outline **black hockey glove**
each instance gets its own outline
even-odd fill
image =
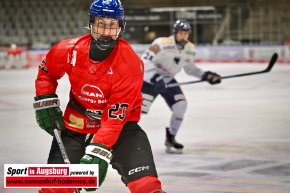
[[[102,144],[94,143],[92,143],[86,147],[86,151],[84,156],[81,158],[80,163],[83,164],[98,164],[99,166],[99,186],[101,186],[101,185],[105,179],[107,172],[108,167],[110,162],[112,158],[112,154],[109,148],[106,146]]]
[[[60,103],[58,97],[56,94],[47,94],[43,95],[34,97],[35,101],[36,101],[33,105],[35,110],[36,118],[38,125],[44,130],[51,135],[54,136],[54,132],[53,132],[55,125],[56,121],[59,127],[57,127],[58,129],[63,130],[65,129],[65,126],[62,115],[63,114],[60,108],[59,109]]]
[[[207,71],[203,74],[202,79],[202,80],[206,80],[208,83],[213,84],[217,84],[221,82],[221,76],[216,73],[209,71]]]
[[[166,86],[165,88],[165,82],[163,81],[163,77],[161,75],[157,74],[155,74],[150,80],[151,83],[154,84],[155,88],[160,91],[165,90]]]

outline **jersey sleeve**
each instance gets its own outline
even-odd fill
[[[115,144],[124,125],[128,121],[139,121],[140,117],[141,110],[142,100],[141,88],[143,83],[143,62],[139,58],[134,60],[137,61],[136,66],[133,70],[133,74],[128,72],[129,75],[122,77],[112,84],[112,91],[110,96],[107,102],[107,106],[103,113],[101,122],[102,126],[97,132],[93,140],[94,143],[99,143],[104,144],[110,148]]]
[[[145,72],[144,81],[149,82],[150,82],[150,80],[154,75],[156,72],[156,67],[153,62],[154,56],[155,58],[155,54],[156,53],[152,52],[149,48],[147,49],[146,50],[141,57],[144,63],[144,70]]]
[[[58,44],[55,44],[47,54],[39,66],[38,73],[37,77],[35,81],[36,96],[39,96],[45,94],[54,94],[58,85],[57,80],[61,78],[64,74],[65,73],[64,68],[65,58],[64,60],[61,56],[61,52],[58,53]]]
[[[144,60],[149,60],[156,66],[160,63],[162,63],[165,56],[165,52],[163,48],[164,45],[166,45],[170,44],[172,40],[170,38],[166,37],[160,37],[162,38],[158,38],[152,42],[152,43],[148,49],[146,49],[145,53],[142,55],[145,56],[141,58]]]
[[[185,49],[186,49],[185,52],[186,54],[189,59],[187,60],[189,61],[184,67],[184,71],[187,73],[185,74],[191,75],[196,77],[201,78],[204,73],[204,71],[195,65],[195,61],[196,49],[194,45],[190,42],[188,42]]]
[[[161,49],[160,41],[163,39],[161,38],[157,38],[157,39],[153,41],[149,48],[148,47],[142,55],[141,58],[143,60],[144,64],[145,72],[144,81],[149,82],[150,82],[150,79],[155,75],[157,71],[158,65],[162,60],[162,59],[164,56],[164,52],[162,48]]]

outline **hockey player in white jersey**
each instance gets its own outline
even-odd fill
[[[196,66],[194,63],[195,51],[195,45],[188,40],[191,29],[190,24],[185,20],[177,20],[173,26],[173,35],[166,37],[159,37],[152,42],[149,48],[145,51],[141,57],[144,63],[145,67],[144,83],[142,89],[143,98],[142,111],[143,114],[148,114],[150,107],[155,99],[159,94],[164,98],[172,113],[170,120],[169,127],[166,127],[166,137],[165,144],[167,153],[183,153],[183,145],[174,140],[177,133],[183,120],[187,105],[187,101],[180,87],[179,86],[166,88],[166,84],[177,83],[177,81],[173,77],[183,69],[189,75],[195,76],[212,84],[216,84],[221,82],[221,76],[216,73],[209,71],[204,71]]]

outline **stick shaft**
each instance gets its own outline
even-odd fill
[[[56,129],[54,129],[54,134],[60,150],[61,154],[63,158],[63,160],[65,164],[70,164],[70,161],[69,160],[64,146],[60,135],[58,130]],[[77,188],[75,188],[75,193],[80,193],[79,189]]]
[[[278,58],[278,54],[276,53],[275,52],[272,56],[270,61],[266,69],[261,71],[245,73],[232,75],[224,76],[221,77],[221,79],[225,79],[234,78],[245,76],[254,75],[263,73],[267,73],[267,72],[271,71],[272,68],[276,62]],[[174,83],[166,85],[167,88],[179,86],[188,84],[192,84],[197,83],[204,82],[207,80],[198,80],[194,81],[184,82],[178,83]]]
[[[59,133],[57,129],[54,129],[54,134],[60,150],[62,156],[65,164],[70,164],[70,162],[67,155],[66,151],[61,138]]]

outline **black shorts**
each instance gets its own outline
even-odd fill
[[[154,162],[150,143],[146,134],[136,122],[127,122],[123,127],[122,131],[117,141],[112,149],[112,157],[111,164],[114,169],[116,169],[121,176],[123,183],[127,184],[131,181],[145,176],[152,175],[157,177],[156,167]],[[65,130],[67,131],[62,132],[61,136],[70,161],[73,164],[78,164],[85,153],[85,149],[91,140],[87,140],[87,135],[75,132],[70,130]],[[54,137],[52,144],[48,160],[48,164],[62,164],[64,163],[57,143]]]

